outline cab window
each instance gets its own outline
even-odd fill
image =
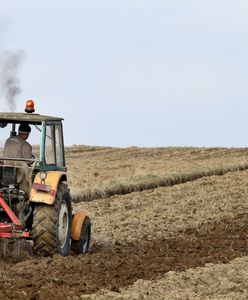
[[[56,158],[56,165],[60,167],[64,167],[64,155],[63,148],[62,131],[62,127],[59,125],[55,125],[55,140]]]
[[[59,124],[54,124],[52,125],[46,125],[45,132],[45,161],[46,165],[54,165],[58,167],[63,167],[65,166],[64,157],[63,147],[62,126]]]
[[[54,164],[56,164],[55,156],[54,141],[54,137],[53,126],[49,126],[51,125],[47,126],[46,127],[45,147],[45,161],[47,165]]]

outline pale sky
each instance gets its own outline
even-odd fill
[[[127,0],[123,1],[77,0],[0,0],[0,59],[7,53],[14,54],[21,53],[23,60],[17,71],[21,92],[16,99],[16,111],[23,111],[26,99],[35,99],[37,113],[64,117],[65,145],[80,144],[114,146],[144,146],[148,147],[165,146],[248,147],[248,123],[248,0],[170,0]],[[0,109],[5,112],[10,109],[3,94],[0,89]]]

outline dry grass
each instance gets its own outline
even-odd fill
[[[115,185],[100,189],[100,188],[84,190],[77,194],[73,195],[73,202],[77,203],[84,201],[91,201],[97,199],[101,199],[116,195],[124,195],[129,193],[142,191],[156,188],[161,187],[166,187],[188,182],[196,180],[203,177],[210,176],[219,176],[231,172],[247,170],[248,168],[248,163],[244,164],[222,166],[205,169],[205,168],[186,173],[176,173],[163,177],[159,177],[153,176],[141,179],[139,183],[116,183]]]
[[[177,184],[195,180],[205,176],[222,175],[232,171],[246,170],[248,167],[247,159],[248,151],[246,148],[239,149],[231,148],[196,148],[140,148],[135,147],[127,148],[92,147],[86,146],[74,146],[76,147],[66,149],[66,155],[68,167],[68,177],[74,202],[89,201],[96,199],[100,199],[115,195],[121,195],[133,192],[147,190],[165,186],[171,186]]]

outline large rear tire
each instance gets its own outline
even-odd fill
[[[54,205],[49,205],[41,203],[35,204],[33,214],[33,218],[32,235],[34,243],[34,252],[38,254],[45,255],[51,255],[55,253],[59,253],[61,255],[68,255],[70,248],[71,224],[72,216],[72,212],[70,195],[69,190],[64,183],[60,183],[57,192],[56,199]]]

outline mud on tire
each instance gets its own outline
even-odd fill
[[[69,190],[64,183],[60,183],[57,192],[56,199],[54,205],[49,205],[41,203],[36,203],[34,209],[33,214],[33,218],[32,235],[34,243],[34,252],[37,254],[46,255],[50,255],[56,253],[63,255],[67,255],[70,250],[70,242],[71,228],[72,212],[70,195]]]

